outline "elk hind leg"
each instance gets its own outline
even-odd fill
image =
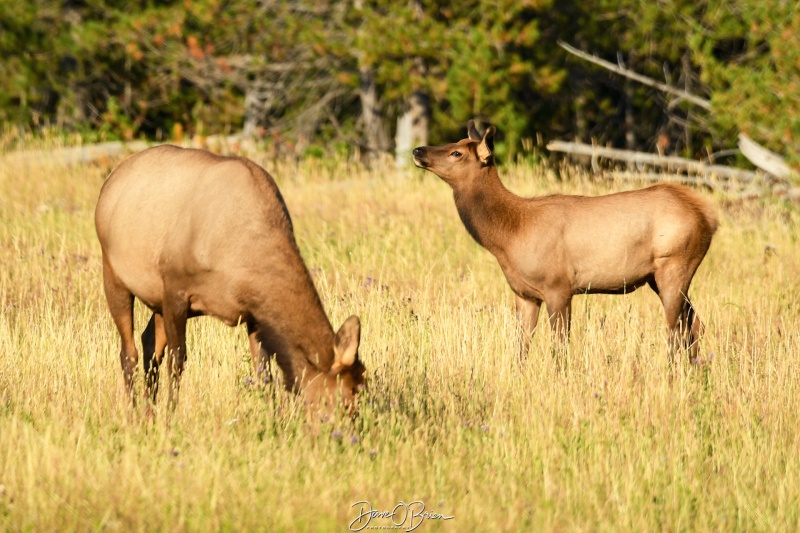
[[[684,346],[687,350],[689,356],[692,361],[696,360],[699,354],[699,342],[704,333],[705,329],[704,325],[697,315],[695,310],[687,294],[684,300],[684,305],[681,315],[681,324],[684,331]]]
[[[687,351],[690,359],[695,359],[699,349],[699,340],[703,333],[704,327],[697,315],[688,297],[688,292],[691,276],[668,276],[662,273],[656,275],[654,283],[649,283],[661,300],[664,310],[669,331],[670,353],[670,361],[674,361],[674,355],[683,349]],[[686,280],[682,282],[673,281],[677,278]]]
[[[135,407],[136,402],[133,385],[135,368],[138,360],[138,355],[133,334],[133,306],[134,296],[117,276],[108,262],[103,260],[103,272],[104,290],[111,315],[119,333],[121,341],[120,358],[128,398]]]
[[[173,413],[177,405],[180,387],[180,382],[186,358],[186,344],[185,340],[186,330],[186,324],[188,317],[188,302],[178,294],[166,289],[163,305],[163,316],[167,345],[167,364],[169,375],[168,410]]]
[[[149,321],[141,336],[143,351],[143,367],[145,378],[145,393],[151,404],[155,404],[158,390],[159,378],[159,367],[162,360],[167,341],[163,317],[162,313],[154,312]]]

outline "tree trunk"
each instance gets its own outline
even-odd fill
[[[418,90],[413,92],[409,99],[407,109],[398,119],[395,140],[395,148],[396,162],[398,169],[407,166],[410,160],[410,154],[414,147],[428,144],[430,105],[429,95],[425,91]]]
[[[586,142],[588,139],[588,125],[585,114],[585,109],[587,101],[585,94],[582,90],[581,92],[579,92],[574,101],[575,121],[575,140],[579,142]]]
[[[372,158],[382,153],[388,152],[390,148],[390,141],[381,107],[380,99],[373,70],[365,60],[365,52],[357,47],[364,46],[372,41],[373,36],[368,35],[362,24],[357,31],[357,45],[356,56],[358,60],[360,81],[359,97],[362,109],[363,133],[365,140],[363,145],[367,153],[365,154],[368,158]],[[354,0],[353,5],[356,12],[362,15],[365,8],[363,0]]]
[[[688,93],[691,89],[692,73],[691,59],[688,51],[681,57],[685,91]],[[684,141],[686,153],[689,154],[693,154],[691,123],[691,111],[687,109],[686,116],[686,121],[684,127]]]
[[[384,118],[381,109],[379,96],[373,73],[370,69],[361,67],[360,71],[361,83],[359,94],[362,107],[362,117],[364,126],[365,146],[369,157],[389,151],[390,144]]]
[[[428,144],[430,115],[430,95],[424,90],[418,88],[413,91],[408,100],[404,113],[398,117],[395,140],[395,149],[396,167],[402,168],[408,165],[413,148]],[[421,57],[415,57],[412,74],[424,79],[428,71]],[[423,8],[419,0],[411,0],[410,6],[414,14],[414,20],[419,20],[424,12]]]
[[[246,87],[244,103],[245,109],[242,137],[249,138],[258,136],[259,130],[266,126],[267,102],[262,85],[258,80],[254,80]]]
[[[625,143],[626,149],[631,150],[636,150],[635,122],[633,104],[633,89],[630,81],[626,80],[624,84],[624,98],[625,102],[624,119]]]

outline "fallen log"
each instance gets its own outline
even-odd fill
[[[661,156],[656,154],[595,146],[583,143],[560,141],[552,141],[545,147],[549,150],[577,155],[590,156],[594,159],[600,157],[633,164],[648,165],[661,168],[665,167],[670,170],[681,170],[708,178],[713,176],[745,182],[751,182],[758,177],[755,172],[719,165],[710,165],[699,161],[673,156]]]
[[[793,169],[787,164],[781,156],[761,146],[741,132],[738,137],[739,141],[738,145],[743,155],[757,167],[776,177],[786,180],[797,181],[797,176]]]

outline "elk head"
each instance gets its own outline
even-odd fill
[[[473,179],[481,174],[482,170],[488,167],[494,166],[494,140],[495,128],[490,126],[482,136],[475,127],[474,121],[470,120],[468,124],[468,138],[455,143],[438,146],[417,147],[413,151],[414,162],[417,167],[431,171],[453,187],[460,182]]]

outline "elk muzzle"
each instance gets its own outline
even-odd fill
[[[413,150],[414,162],[417,167],[423,168],[427,168],[430,164],[425,158],[427,151],[425,147],[418,147]]]

